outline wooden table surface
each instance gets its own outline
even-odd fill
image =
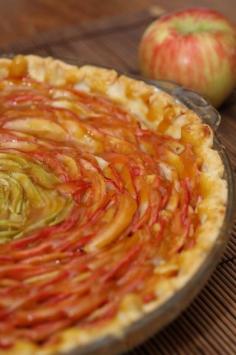
[[[162,7],[167,11],[186,8],[192,6],[208,6],[220,11],[226,15],[233,21],[236,16],[236,0],[230,0],[166,0],[65,0],[2,0],[0,3],[0,45],[12,43],[23,37],[29,38],[40,32],[46,31],[52,29],[56,29],[70,25],[74,25],[86,22],[109,17],[116,15],[131,13],[144,9],[152,5],[156,5]]]
[[[108,0],[8,0],[0,2],[0,52],[18,52],[60,56],[73,60],[79,64],[89,63],[113,67],[128,73],[138,73],[137,52],[137,46],[144,29],[153,17],[153,11],[164,11],[177,10],[192,6],[207,6],[219,10],[232,20],[236,19],[236,0]],[[158,354],[176,355],[208,354],[231,355],[236,355],[236,225],[225,254],[208,284],[189,308],[178,319],[158,335],[154,337],[137,349],[132,351],[132,355],[139,354]],[[222,117],[219,134],[228,151],[235,171],[236,165],[236,94],[234,93],[220,109]]]

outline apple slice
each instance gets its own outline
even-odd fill
[[[55,140],[56,141],[62,141],[66,140],[67,133],[61,126],[56,123],[52,121],[40,118],[21,118],[23,119],[18,119],[9,121],[5,123],[3,127],[7,129],[24,132],[33,135],[46,138]]]
[[[116,214],[112,223],[109,223],[102,228],[101,229],[96,236],[91,242],[91,243],[87,245],[85,250],[88,252],[94,252],[102,248],[111,243],[120,236],[123,231],[128,227],[132,220],[137,208],[136,202],[134,200],[131,196],[127,194],[119,195],[118,202],[118,208]]]

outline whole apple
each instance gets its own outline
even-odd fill
[[[170,80],[198,92],[211,102],[215,107],[219,106],[230,93],[236,85],[236,32],[235,27],[221,14],[211,9],[194,8],[166,15],[155,21],[150,25],[144,33],[140,43],[139,54],[141,70],[145,76],[155,79]]]

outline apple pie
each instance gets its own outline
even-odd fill
[[[127,327],[158,307],[180,289],[193,275],[207,256],[215,242],[224,219],[227,197],[227,183],[223,178],[224,168],[220,156],[213,148],[213,131],[196,114],[167,94],[153,86],[106,69],[90,66],[76,67],[55,59],[20,55],[10,59],[0,58],[0,215],[0,354],[51,354],[86,344],[108,335],[120,336]]]

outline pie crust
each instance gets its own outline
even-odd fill
[[[196,114],[184,106],[174,98],[155,87],[123,75],[119,76],[115,70],[110,70],[87,65],[80,67],[73,66],[52,58],[43,58],[32,55],[23,56],[19,55],[11,59],[0,59],[0,75],[1,81],[11,76],[18,78],[25,75],[38,82],[44,83],[54,87],[61,87],[71,85],[77,90],[86,93],[104,96],[120,106],[139,122],[140,126],[158,133],[159,127],[165,127],[162,122],[171,121],[161,133],[177,140],[184,140],[185,144],[190,144],[196,156],[201,162],[201,167],[199,171],[199,178],[202,188],[202,198],[197,202],[196,209],[200,221],[196,231],[197,236],[196,242],[192,247],[177,254],[166,265],[159,266],[158,273],[165,273],[174,269],[174,276],[169,276],[159,281],[156,290],[157,298],[152,301],[144,303],[133,293],[128,294],[121,300],[118,311],[113,318],[101,325],[88,327],[89,329],[73,326],[59,332],[56,342],[39,345],[27,340],[18,340],[13,346],[0,350],[0,354],[37,354],[44,355],[59,352],[65,352],[77,346],[84,345],[108,335],[120,337],[125,329],[134,322],[142,318],[144,314],[151,312],[165,302],[191,279],[209,253],[217,238],[224,219],[227,199],[227,183],[223,178],[224,168],[220,156],[213,148],[213,133],[211,128],[202,122]],[[88,247],[88,252],[93,251],[94,246]]]

